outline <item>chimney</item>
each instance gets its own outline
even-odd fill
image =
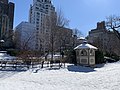
[[[106,29],[105,25],[105,21],[101,21],[103,22],[98,22],[97,25],[97,29]]]

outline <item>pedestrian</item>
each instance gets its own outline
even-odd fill
[[[42,67],[43,69],[44,61],[42,61],[41,65],[41,69]]]

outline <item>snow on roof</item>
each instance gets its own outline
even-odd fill
[[[84,44],[81,44],[74,48],[75,49],[96,49],[98,48],[87,43],[82,43]]]

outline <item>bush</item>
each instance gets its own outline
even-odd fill
[[[17,56],[19,54],[19,50],[12,49],[8,49],[10,50],[7,50],[7,54],[8,54],[12,56]]]
[[[119,59],[120,59],[118,55],[114,53],[110,54],[111,53],[106,52],[105,56],[108,57],[113,58],[111,59],[115,59],[115,61],[119,61]]]
[[[96,64],[98,64],[105,63],[104,58],[103,52],[98,50],[95,52],[95,60]]]
[[[76,54],[75,50],[69,50],[65,52],[65,53],[67,57],[66,62],[69,63],[77,64],[76,58]]]

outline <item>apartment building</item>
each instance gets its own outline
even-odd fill
[[[38,50],[45,51],[49,49],[50,33],[51,31],[50,26],[48,26],[45,24],[46,20],[47,17],[51,16],[51,13],[55,13],[55,8],[52,3],[51,0],[33,0],[33,5],[30,6],[29,17],[29,22],[35,25],[36,26],[35,31],[36,31],[36,35],[35,40],[36,38],[35,43],[35,49]]]

